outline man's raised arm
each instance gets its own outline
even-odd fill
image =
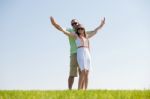
[[[51,15],[50,20],[51,22],[54,27],[59,30],[62,31],[62,29],[59,24],[55,21],[53,17]]]
[[[57,23],[56,22],[53,17],[50,17],[51,22],[54,27],[65,34],[66,35],[76,39],[76,35],[74,35],[74,34],[69,32],[65,30]]]

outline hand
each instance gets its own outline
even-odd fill
[[[53,25],[56,23],[53,17],[51,16],[50,15],[50,20]]]
[[[105,16],[102,21],[101,19],[101,23],[94,31],[98,32],[97,31],[102,28],[105,23]]]
[[[101,28],[101,26],[102,28],[105,23],[105,16],[102,21],[101,19],[100,29]]]
[[[57,24],[57,23],[52,16],[50,18],[52,25],[56,28],[61,31],[63,31],[63,30],[60,25]]]

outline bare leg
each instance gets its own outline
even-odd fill
[[[85,87],[85,76],[84,74],[84,79],[82,84],[81,87],[83,90]]]
[[[74,76],[69,76],[68,81],[68,87],[70,91],[72,88],[72,86],[74,82]]]
[[[82,86],[83,88],[85,74],[85,70],[82,70],[80,74],[78,86],[78,89],[83,89]]]
[[[88,83],[88,75],[89,71],[87,69],[85,72],[85,91],[87,89]]]
[[[79,80],[80,78],[81,70],[79,68],[78,72],[79,70]],[[83,82],[81,88],[83,89],[84,88],[84,84]],[[78,85],[79,87],[79,84]]]

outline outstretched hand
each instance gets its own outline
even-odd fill
[[[50,16],[50,20],[53,25],[57,23],[56,22],[52,16]]]
[[[100,25],[95,29],[96,33],[99,29],[101,29],[105,23],[105,16],[101,21]]]
[[[50,16],[50,20],[53,26],[56,28],[61,31],[63,30],[61,26],[58,24],[57,23],[52,16]]]
[[[101,21],[100,27],[104,27],[103,26],[105,23],[105,16]]]

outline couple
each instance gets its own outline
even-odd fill
[[[85,31],[85,28],[77,21],[79,20],[74,19],[71,21],[72,29],[68,29],[66,30],[61,27],[54,19],[53,17],[50,17],[51,22],[53,26],[62,32],[69,37],[71,55],[70,58],[70,74],[68,80],[68,85],[69,89],[72,89],[72,86],[74,81],[74,77],[78,76],[77,75],[77,68],[79,65],[79,78],[78,89],[85,89],[86,91],[88,84],[88,74],[90,69],[91,59],[89,45],[89,38],[93,37],[97,32],[98,30],[102,28],[105,23],[105,17],[102,21],[101,19],[101,23],[95,30],[91,31]]]

